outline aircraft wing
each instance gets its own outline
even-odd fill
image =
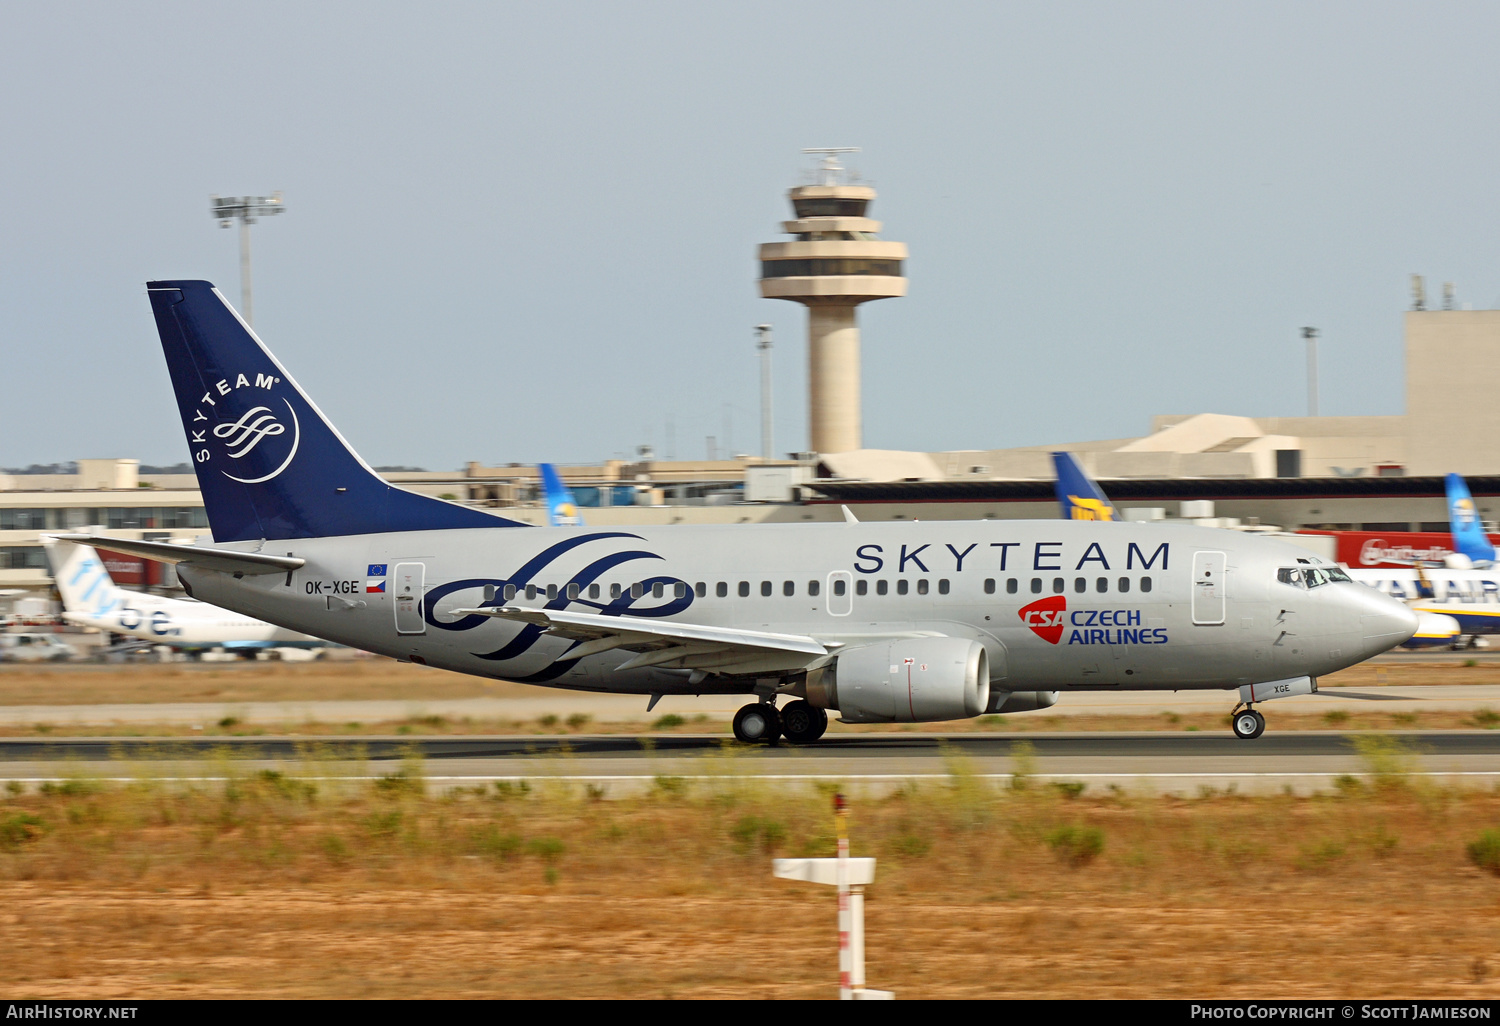
[[[811,666],[840,646],[838,642],[825,644],[811,637],[664,621],[636,617],[575,613],[513,606],[454,609],[453,616],[482,615],[543,627],[548,634],[580,641],[564,658],[577,659],[616,649],[639,653],[621,665],[620,670],[671,664],[681,668],[708,669],[731,673]]]
[[[58,540],[86,544],[159,562],[188,565],[216,571],[242,575],[283,574],[301,567],[307,561],[299,557],[281,556],[161,542],[136,541],[91,534],[62,534],[51,536]]]

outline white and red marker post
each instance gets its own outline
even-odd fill
[[[836,794],[834,799],[838,841],[837,858],[797,859],[775,859],[772,872],[777,877],[836,886],[838,899],[839,963],[840,999],[847,1000],[893,999],[894,992],[865,988],[863,888],[874,881],[875,858],[854,858],[850,856],[847,823],[847,804],[842,794]]]

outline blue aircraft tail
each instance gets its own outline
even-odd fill
[[[404,531],[525,525],[478,510],[396,488],[384,481],[355,453],[211,283],[200,281],[148,282],[148,291],[214,539],[219,542],[335,536]]]
[[[571,490],[563,483],[554,466],[549,463],[538,464],[544,481],[549,526],[583,526],[584,523]]]
[[[1469,558],[1475,566],[1488,566],[1494,563],[1496,556],[1495,549],[1483,530],[1477,510],[1465,481],[1459,474],[1451,473],[1446,476],[1446,489],[1454,551]]]
[[[1053,452],[1053,457],[1056,470],[1055,490],[1063,519],[1082,520],[1113,521],[1118,519],[1116,512],[1100,488],[1085,472],[1071,452]]]

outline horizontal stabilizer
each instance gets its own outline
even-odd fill
[[[53,535],[57,540],[90,545],[159,562],[188,565],[208,570],[238,574],[282,574],[302,567],[307,561],[297,557],[252,553],[190,545],[128,540],[92,534]]]

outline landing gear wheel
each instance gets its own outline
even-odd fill
[[[1232,718],[1232,729],[1237,737],[1248,740],[1258,738],[1265,730],[1265,719],[1259,712],[1252,709],[1246,709],[1236,713]]]
[[[782,729],[787,740],[795,744],[808,744],[820,738],[827,729],[828,720],[826,711],[813,706],[805,700],[797,700],[790,703],[780,711]]]
[[[781,721],[774,705],[767,703],[755,703],[741,708],[736,714],[733,721],[733,729],[736,739],[745,743],[774,743],[781,733]]]

